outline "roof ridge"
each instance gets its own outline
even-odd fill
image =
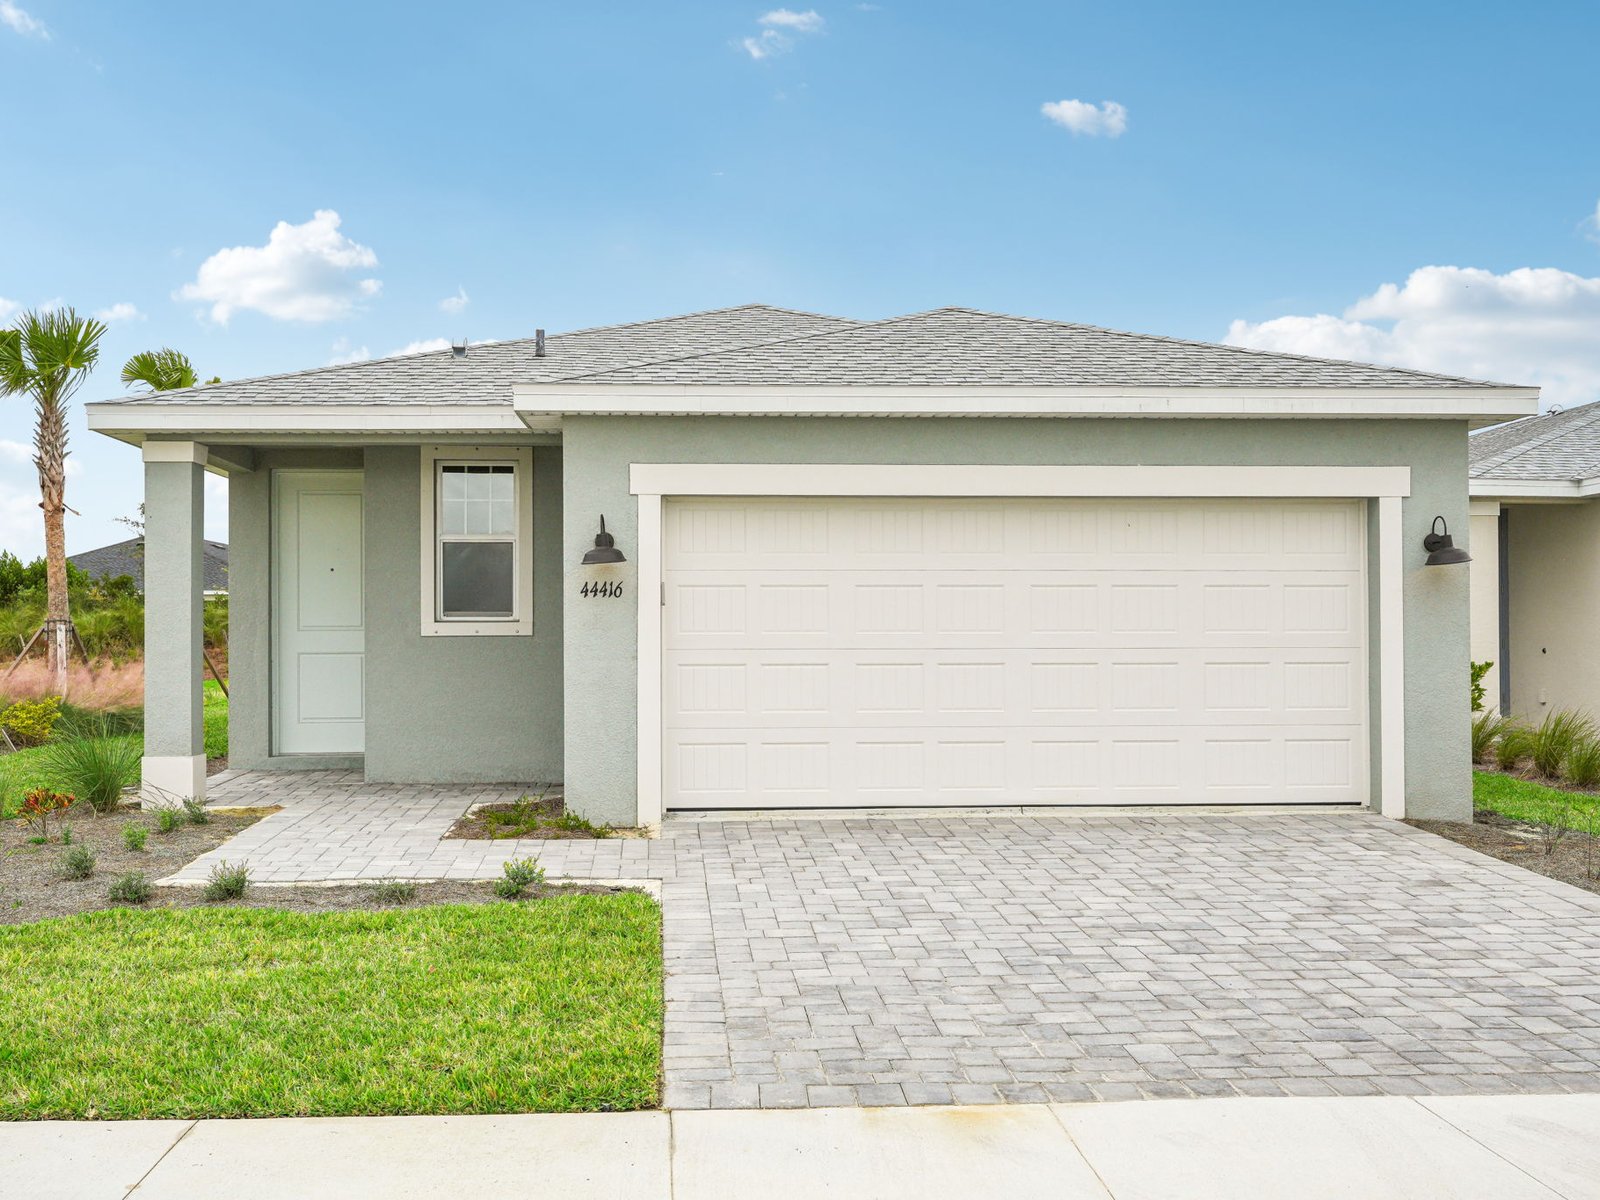
[[[1308,355],[1285,351],[1264,350],[1218,342],[1125,330],[1091,324],[997,312],[958,306],[952,306],[931,312],[960,312],[1030,324],[1045,325],[1089,331],[1122,338],[1163,343],[1210,350],[1221,350],[1248,356],[1279,359],[1284,358],[1322,365],[1355,365],[1402,373],[1422,378],[1495,387],[1517,386],[1494,381],[1351,359],[1342,359]]]
[[[222,381],[219,385],[199,385],[195,387],[136,393],[93,402],[100,404],[138,403],[154,396],[167,403],[192,395],[202,395],[208,388],[235,383],[257,383],[356,370],[401,359],[423,359],[454,352],[449,346],[435,350],[392,354],[351,362],[326,364],[322,366]],[[851,318],[757,303],[749,303],[636,321],[584,327],[548,335],[551,340],[609,331],[638,328],[704,317],[754,310],[759,310],[840,322],[849,327],[860,323]],[[535,336],[504,339],[490,339],[475,344],[506,349],[538,342]],[[631,365],[642,365],[659,360],[644,359]]]

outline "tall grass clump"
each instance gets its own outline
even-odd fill
[[[1560,710],[1549,713],[1533,733],[1529,756],[1539,773],[1552,779],[1561,775],[1573,751],[1581,742],[1594,738],[1596,734],[1594,723],[1587,715],[1569,710]]]
[[[62,788],[90,805],[97,815],[114,812],[121,803],[124,788],[138,781],[142,748],[139,738],[113,733],[113,726],[102,717],[89,717],[79,724],[73,735],[51,742],[42,753],[46,767]]]
[[[1593,788],[1600,784],[1600,737],[1591,736],[1582,739],[1576,743],[1570,752],[1566,762],[1566,776],[1573,785],[1583,788]]]
[[[1509,723],[1492,710],[1478,714],[1473,718],[1471,729],[1471,749],[1473,762],[1479,764],[1487,763],[1494,753],[1496,742]]]
[[[1504,771],[1515,771],[1532,754],[1533,742],[1533,730],[1513,720],[1508,720],[1503,723],[1494,748],[1494,760],[1497,767]]]

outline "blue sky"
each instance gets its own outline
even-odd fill
[[[1600,5],[1427,4],[854,4],[229,4],[0,0],[0,112],[7,112],[7,185],[0,189],[0,322],[20,308],[60,302],[116,316],[83,400],[118,395],[117,367],[134,350],[171,344],[225,379],[309,367],[448,337],[505,338],[757,300],[869,318],[953,303],[1212,340],[1384,361],[1544,385],[1548,400],[1570,404],[1600,397],[1600,75],[1593,66]],[[137,508],[141,480],[135,452],[85,431],[75,424],[69,548],[82,550],[125,535],[113,519]],[[0,545],[31,556],[42,546],[23,401],[0,401]]]

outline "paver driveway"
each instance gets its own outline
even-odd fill
[[[669,1107],[961,1103],[1173,1096],[1600,1091],[1600,898],[1487,858],[1422,832],[1367,814],[1087,814],[729,820],[668,819],[658,840],[482,843],[438,840],[470,801],[505,797],[507,788],[398,788],[327,773],[321,776],[234,776],[215,790],[214,804],[267,800],[287,807],[181,873],[198,880],[214,858],[248,859],[258,880],[494,876],[506,858],[535,853],[553,877],[661,880],[668,975],[665,1102]]]

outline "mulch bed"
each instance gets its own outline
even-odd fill
[[[444,836],[448,839],[473,839],[500,840],[513,838],[534,840],[543,839],[562,840],[644,836],[643,831],[627,828],[569,826],[561,823],[565,815],[564,800],[558,792],[526,797],[519,802],[480,805],[456,821]]]
[[[1578,831],[1568,831],[1557,844],[1553,854],[1545,856],[1543,839],[1532,826],[1481,810],[1476,813],[1472,824],[1418,820],[1412,820],[1407,823],[1503,861],[1595,893],[1600,893],[1600,879],[1594,878],[1590,872],[1600,872],[1600,841],[1590,846],[1590,837]]]
[[[275,908],[309,912],[391,908],[398,905],[379,899],[373,883],[338,885],[251,885],[243,898],[216,905],[205,900],[199,887],[155,887],[150,901],[134,907],[115,904],[106,895],[111,882],[129,871],[140,871],[152,882],[171,874],[200,855],[219,846],[272,810],[243,813],[214,813],[206,825],[184,824],[166,835],[156,831],[154,814],[131,808],[95,819],[86,812],[68,820],[74,845],[87,846],[97,858],[92,876],[84,880],[63,879],[60,866],[64,850],[58,823],[52,819],[50,841],[42,846],[28,842],[38,832],[18,821],[0,821],[0,924],[17,924],[120,906],[147,909],[209,907]],[[492,881],[417,882],[406,905],[499,903]],[[634,889],[597,886],[558,886],[529,887],[525,900],[560,894],[603,894]],[[146,849],[139,852],[125,848],[122,829],[130,823],[147,828]]]

